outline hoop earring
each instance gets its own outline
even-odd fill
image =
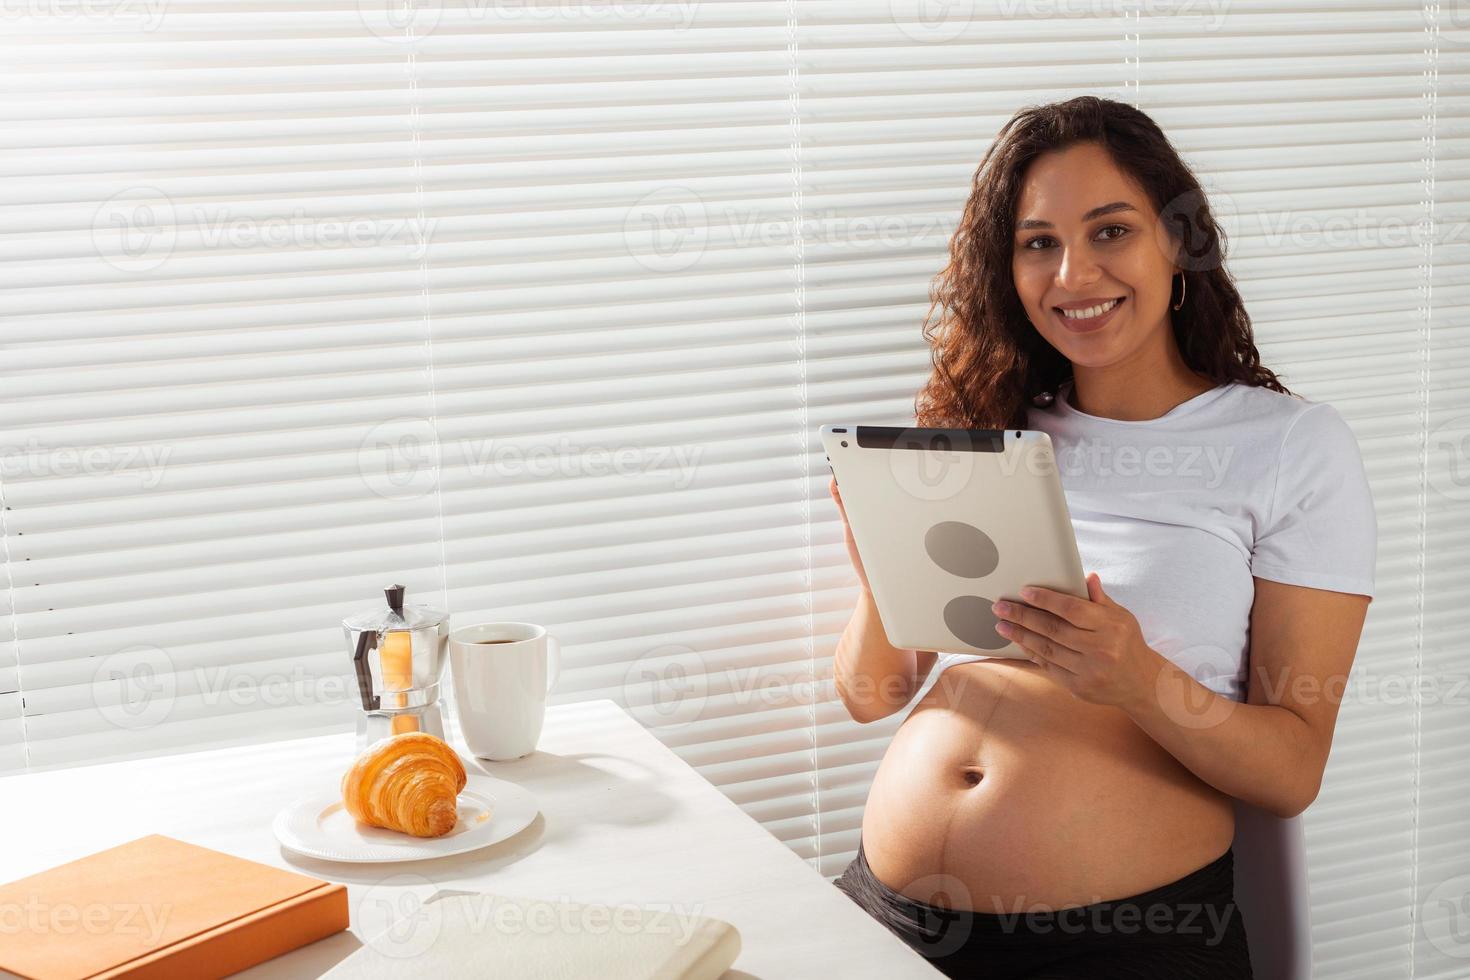
[[[1179,274],[1181,285],[1181,293],[1180,298],[1177,304],[1172,305],[1172,309],[1176,311],[1182,308],[1187,290],[1187,281],[1182,271]],[[1172,293],[1172,278],[1171,280],[1171,295]]]

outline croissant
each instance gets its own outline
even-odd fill
[[[418,837],[439,837],[451,832],[457,821],[457,797],[468,781],[461,758],[445,741],[424,731],[407,731],[380,740],[365,748],[342,778],[341,791],[346,811],[360,823],[404,832]]]

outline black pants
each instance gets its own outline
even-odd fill
[[[1008,980],[1248,980],[1252,977],[1244,924],[1234,900],[1233,848],[1207,865],[1171,883],[1128,897],[1057,910],[1000,914],[948,909],[916,901],[889,888],[872,874],[860,842],[857,857],[835,881],[836,886],[949,977]]]

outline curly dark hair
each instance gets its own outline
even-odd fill
[[[1033,327],[1017,293],[1011,271],[1017,206],[1027,166],[1041,154],[1085,142],[1101,144],[1118,168],[1144,188],[1168,236],[1181,247],[1178,264],[1186,281],[1186,302],[1180,311],[1171,311],[1172,330],[1186,365],[1220,384],[1233,381],[1291,394],[1272,371],[1261,365],[1248,314],[1224,262],[1225,240],[1200,184],[1155,122],[1137,107],[1095,96],[1083,96],[1056,103],[1023,107],[1001,129],[974,174],[971,193],[950,243],[948,264],[933,282],[922,332],[931,349],[933,372],[915,398],[915,425],[972,428],[1024,428],[1027,407],[1036,393],[1053,390],[1071,374],[1071,363]]]

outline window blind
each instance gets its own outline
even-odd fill
[[[1168,10],[1127,0],[1112,11],[950,4],[939,10],[908,0],[486,5],[413,2],[401,8],[195,1],[159,6],[27,6],[0,34],[0,543],[0,771],[349,728],[351,683],[338,622],[393,580],[464,622],[505,617],[544,623],[563,640],[566,663],[552,703],[610,696],[827,877],[852,860],[870,779],[905,712],[866,727],[851,723],[831,687],[831,654],[856,597],[815,429],[825,421],[907,422],[929,358],[918,328],[974,170],[996,130],[1019,106],[1093,91],[1150,111],[1201,175],[1231,239],[1231,262],[1265,358],[1295,392],[1336,405],[1358,433],[1380,513],[1379,580],[1320,798],[1306,814],[1318,977],[1461,976],[1470,784],[1459,754],[1470,728],[1462,661],[1470,498],[1470,170],[1470,27],[1448,6],[1287,0]]]

